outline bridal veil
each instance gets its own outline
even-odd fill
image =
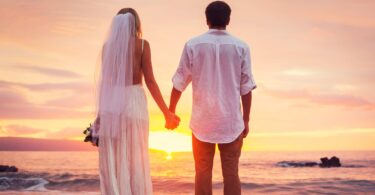
[[[137,40],[134,16],[130,13],[119,14],[114,17],[103,48],[100,70],[100,77],[98,83],[96,112],[100,122],[100,126],[94,134],[99,137],[99,162],[101,191],[103,195],[147,195],[152,194],[152,186],[149,166],[148,147],[148,119],[147,100],[142,85],[133,85],[133,70],[135,54],[135,45]]]

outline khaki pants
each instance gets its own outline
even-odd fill
[[[215,144],[211,143],[203,142],[199,140],[193,135],[192,137],[193,147],[193,152],[195,163],[195,195],[212,195],[212,174],[213,162],[215,151]],[[218,144],[218,149],[219,147],[223,175],[224,181],[224,195],[241,195],[241,185],[238,173],[239,158],[240,158],[243,141],[242,133],[237,139],[230,143],[222,144]]]

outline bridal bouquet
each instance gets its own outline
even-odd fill
[[[96,133],[99,128],[100,123],[99,118],[97,118],[94,123],[94,125],[93,126],[90,122],[90,126],[86,128],[83,132],[86,136],[84,139],[84,142],[90,142],[93,144],[91,145],[98,146],[99,144],[99,138]]]

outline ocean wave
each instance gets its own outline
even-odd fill
[[[0,191],[16,190],[19,191],[44,191],[49,190],[84,191],[95,191],[99,189],[100,182],[98,175],[85,175],[87,174],[76,175],[69,173],[54,174],[48,173],[20,172],[15,173],[4,173],[0,174]]]
[[[299,162],[295,161],[283,161],[276,163],[276,166],[283,167],[311,167],[318,166],[318,163],[314,162],[308,162],[310,161],[302,162],[304,161]]]
[[[295,181],[276,183],[242,183],[242,190],[251,194],[293,194],[291,195],[298,194],[374,194],[375,190],[375,180],[366,180],[344,179],[339,179],[333,178],[329,179],[325,179],[308,179],[299,181]]]
[[[366,166],[362,165],[356,165],[352,164],[354,165],[344,165],[340,167],[347,168],[366,168]]]
[[[42,178],[32,178],[34,177],[26,178],[16,178],[0,177],[0,191],[11,190],[18,190],[37,191],[44,191],[46,190],[45,185],[49,183],[48,181]]]
[[[0,191],[31,191],[50,192],[54,191],[69,192],[100,192],[100,183],[98,175],[77,174],[77,175],[69,173],[54,174],[50,173],[41,173],[22,172],[18,173],[0,173]],[[282,192],[291,192],[288,194],[305,194],[309,192],[320,193],[324,193],[357,192],[375,192],[375,180],[358,180],[352,179],[328,178],[322,178],[320,179],[290,180],[274,181],[274,183],[254,182],[250,182],[242,181],[242,188],[244,192],[253,192],[253,194],[262,194]],[[194,192],[194,182],[193,178],[174,177],[153,177],[153,183],[154,191],[163,194],[169,194],[184,193],[188,194]],[[213,189],[221,191],[223,184],[221,181],[213,181]]]

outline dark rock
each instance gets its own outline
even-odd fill
[[[18,168],[14,166],[0,165],[0,172],[17,172],[18,170]]]
[[[316,166],[319,164],[315,162],[307,162],[306,161],[305,166],[309,167]]]
[[[321,158],[320,161],[321,159],[321,164],[318,165],[321,167],[327,168],[332,167],[341,167],[340,159],[335,156],[331,157],[330,159],[326,157]]]
[[[334,156],[330,158],[324,157],[321,158],[321,163],[317,164],[319,163],[308,161],[282,161],[277,163],[276,165],[280,167],[311,167],[318,166],[324,168],[337,167],[341,167],[340,159],[338,157]]]

